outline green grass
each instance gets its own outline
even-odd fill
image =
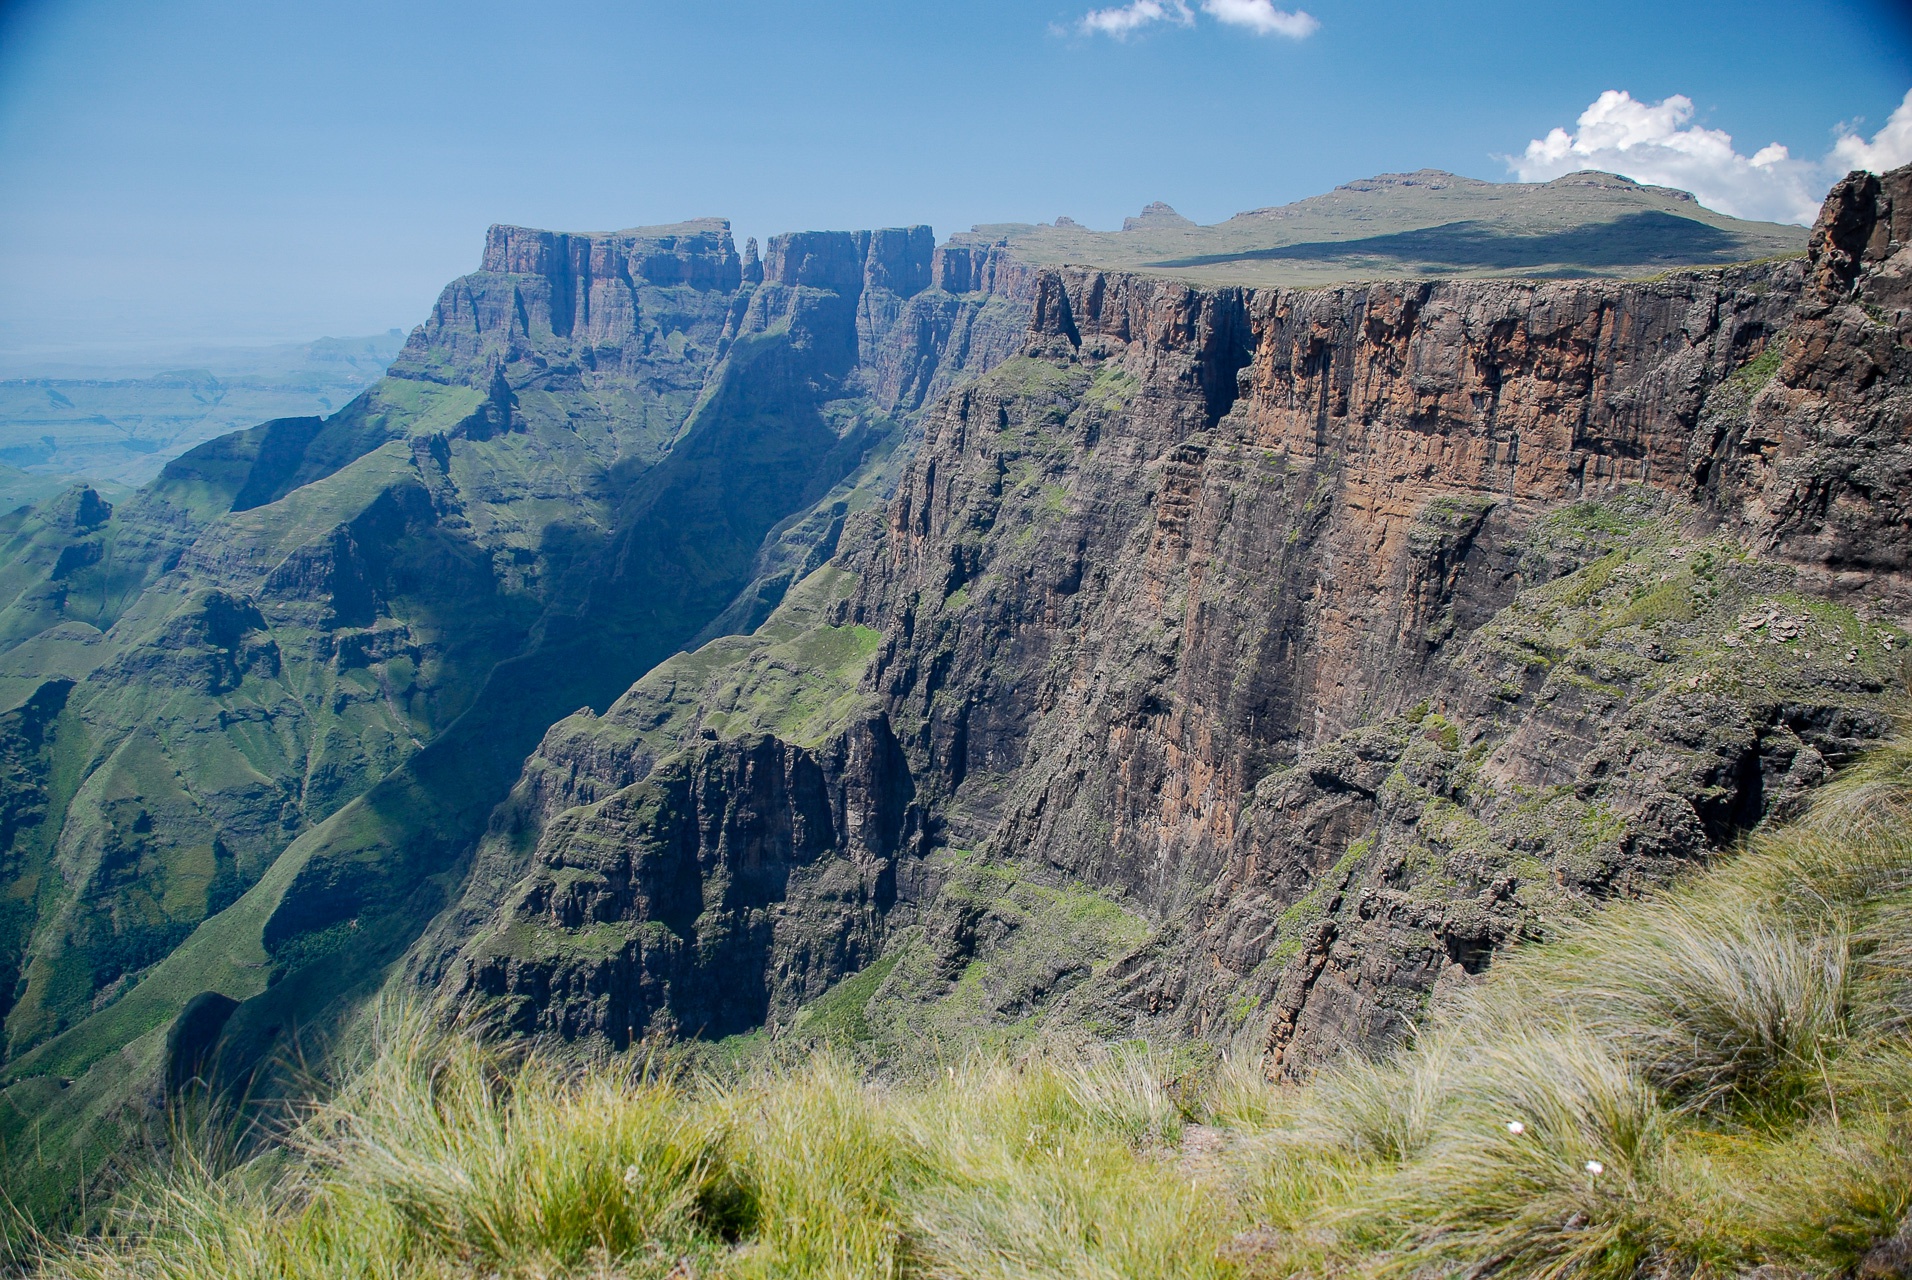
[[[1755,836],[1746,850],[1649,901],[1614,904],[1553,942],[1519,949],[1431,1016],[1412,1045],[1385,1060],[1347,1058],[1306,1087],[1270,1085],[1251,1060],[1203,1068],[1138,1045],[935,1059],[873,1079],[830,1050],[780,1066],[735,1064],[698,1076],[637,1055],[584,1068],[495,1051],[403,1009],[383,1009],[358,1068],[268,1152],[224,1165],[180,1143],[169,1168],[137,1187],[107,1232],[87,1240],[23,1242],[26,1270],[42,1277],[566,1276],[1069,1277],[1375,1276],[1728,1277],[1765,1265],[1792,1276],[1848,1276],[1912,1214],[1912,743],[1900,738],[1848,770],[1800,821]],[[876,981],[844,983],[818,1007],[848,1030]]]
[[[1775,376],[1782,362],[1784,343],[1770,339],[1765,348],[1758,354],[1734,371],[1729,377],[1729,381],[1748,395],[1756,394]]]
[[[877,960],[852,976],[838,983],[822,996],[811,1002],[798,1013],[792,1028],[794,1034],[802,1038],[833,1044],[849,1044],[868,1039],[871,1033],[867,1012],[869,1002],[897,962],[898,956],[892,954]]]

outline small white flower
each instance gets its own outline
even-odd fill
[[[1506,1128],[1509,1133],[1517,1136],[1523,1134],[1525,1128],[1524,1123],[1518,1120],[1507,1122]]]
[[[1585,1169],[1589,1174],[1597,1176],[1604,1172],[1604,1167],[1603,1163],[1597,1160],[1588,1160],[1585,1165]]]
[[[640,1181],[642,1174],[638,1165],[630,1165],[624,1171],[622,1181],[628,1190],[634,1190]]]

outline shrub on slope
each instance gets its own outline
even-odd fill
[[[1391,1064],[1349,1063],[1244,1126],[1244,1189],[1251,1212],[1278,1229],[1255,1236],[1250,1269],[1272,1272],[1500,1271],[1523,1275],[1730,1274],[1770,1262],[1811,1274],[1840,1275],[1907,1224],[1912,1205],[1912,1040],[1906,1036],[1912,953],[1912,746],[1895,741],[1835,784],[1804,820],[1757,836],[1742,856],[1650,902],[1614,904],[1566,939],[1512,955]]]

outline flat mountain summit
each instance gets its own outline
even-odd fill
[[[1741,220],[1706,208],[1685,191],[1641,184],[1617,175],[1589,170],[1543,183],[1493,183],[1430,169],[1358,180],[1288,205],[1250,210],[1211,226],[1198,225],[1158,200],[1113,232],[1095,231],[1062,217],[1054,224],[989,224],[952,238],[952,244],[998,244],[1035,266],[1077,265],[1177,277],[1199,284],[1310,287],[1388,278],[1628,278],[1676,268],[1720,265],[1804,252],[1809,234],[1803,227]]]

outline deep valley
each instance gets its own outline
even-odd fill
[[[383,378],[329,417],[278,419],[195,446],[129,496],[78,487],[0,518],[0,1132],[10,1194],[42,1213],[115,1182],[119,1158],[195,1090],[261,1111],[300,1095],[383,996],[572,1062],[693,1042],[710,1063],[829,1048],[877,1075],[907,1071],[923,1048],[1148,1045],[1256,1064],[1267,1078],[1304,1081],[1347,1052],[1385,1053],[1483,981],[1510,948],[1560,937],[1613,901],[1647,897],[1809,807],[1817,789],[1895,733],[1912,641],[1912,168],[1840,182],[1811,233],[1708,215],[1670,233],[1680,201],[1618,178],[1495,191],[1444,175],[1393,175],[1259,217],[1280,236],[1145,217],[1128,233],[982,228],[939,245],[928,228],[786,234],[739,250],[721,220],[591,235],[493,227],[478,271],[450,284]],[[1335,229],[1332,199],[1382,204],[1357,238]]]

